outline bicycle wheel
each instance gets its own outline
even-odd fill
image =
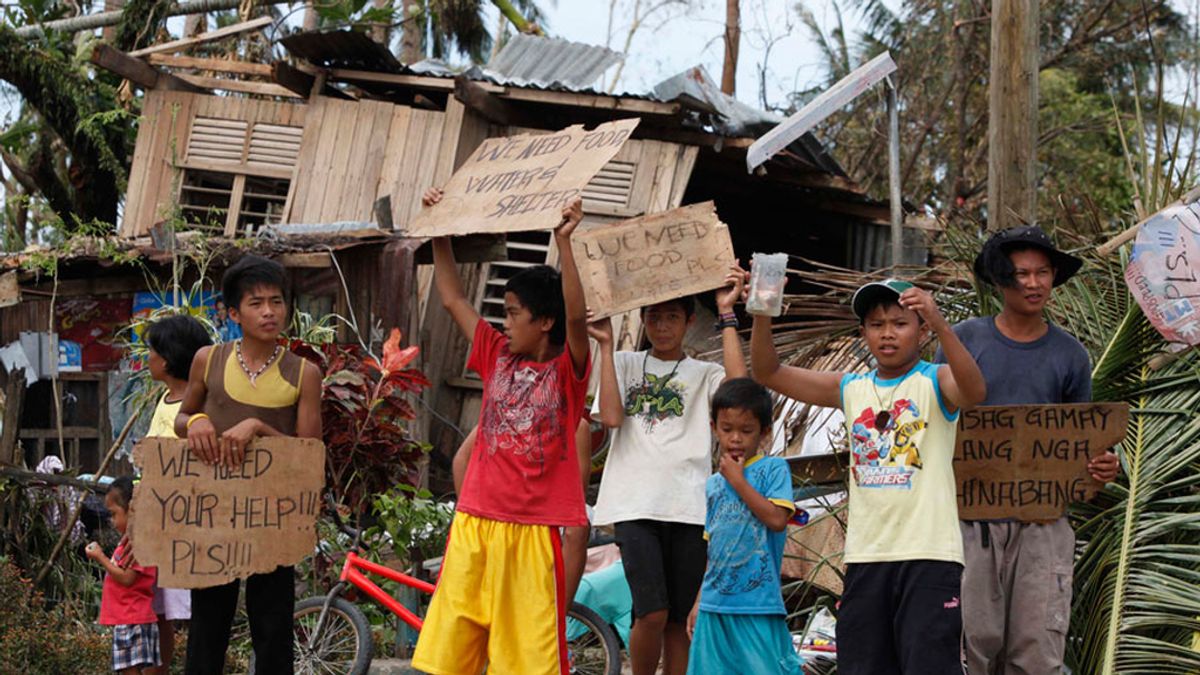
[[[349,675],[366,675],[372,659],[373,645],[369,623],[365,615],[353,604],[341,598],[334,598],[327,613],[324,627],[320,634],[313,634],[327,597],[319,596],[305,599],[297,603],[294,612],[294,628],[295,672],[299,675],[335,673]]]
[[[572,674],[587,675],[620,675],[621,670],[620,651],[620,642],[613,628],[591,609],[578,603],[571,603],[567,613],[567,643]]]

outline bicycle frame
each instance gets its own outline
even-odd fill
[[[340,582],[350,584],[359,589],[381,604],[411,627],[419,631],[423,625],[422,619],[373,582],[364,572],[378,575],[390,580],[431,595],[435,589],[434,585],[362,558],[352,551],[348,553],[339,578]],[[324,622],[319,619],[318,625]],[[331,593],[331,598],[337,593]]]

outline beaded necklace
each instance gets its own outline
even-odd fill
[[[276,359],[280,354],[282,350],[282,345],[276,344],[275,348],[271,355],[257,371],[251,371],[246,362],[243,356],[242,347],[242,340],[240,339],[235,342],[235,349],[238,362],[242,369],[248,377],[251,387],[256,387],[256,381],[257,377],[263,374]]]

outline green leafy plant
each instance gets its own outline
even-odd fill
[[[430,447],[416,439],[409,424],[417,415],[408,397],[418,393],[430,384],[420,370],[408,367],[420,351],[414,346],[401,348],[401,331],[394,329],[383,347],[383,357],[379,360],[357,345],[312,344],[298,340],[291,341],[292,351],[316,363],[325,375],[322,402],[323,439],[326,445],[327,481],[337,500],[359,513],[375,493],[381,493],[400,483],[416,484],[419,460]]]
[[[453,507],[448,504],[436,501],[428,490],[401,483],[388,491],[375,495],[372,507],[378,523],[365,533],[371,540],[384,534],[391,545],[394,556],[406,566],[442,554],[454,512]]]

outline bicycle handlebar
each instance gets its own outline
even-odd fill
[[[335,524],[340,531],[353,539],[352,548],[357,549],[361,543],[362,527],[352,527],[343,520],[332,495],[329,491],[324,494],[327,510],[330,514]]]

